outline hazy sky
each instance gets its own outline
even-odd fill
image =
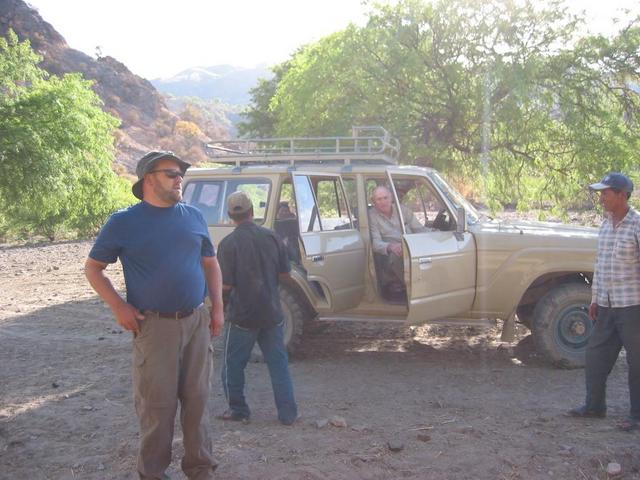
[[[284,61],[300,46],[342,29],[350,23],[363,24],[369,7],[363,6],[361,0],[113,0],[107,2],[91,0],[25,0],[65,38],[70,47],[95,56],[97,46],[101,47],[102,54],[112,56],[123,63],[135,73],[148,79],[171,76],[188,67],[227,64],[250,67],[263,63],[270,65]],[[570,0],[574,8],[587,10],[594,30],[601,31],[619,7],[633,7],[637,11],[638,0]]]

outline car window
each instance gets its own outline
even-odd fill
[[[285,181],[281,187],[277,205],[276,216],[276,220],[284,220],[297,217],[297,211],[295,199],[293,192],[293,187],[290,181]]]
[[[453,218],[443,201],[431,183],[425,177],[393,176],[393,182],[397,197],[400,203],[403,207],[403,211],[411,215],[423,226],[439,230],[450,230],[455,229]],[[404,218],[406,224],[410,219]]]
[[[254,222],[262,224],[265,218],[271,184],[269,180],[258,178],[251,178],[247,179],[192,180],[184,186],[183,201],[198,208],[202,213],[208,225],[229,225],[233,223],[228,215],[226,207],[226,198],[235,191],[244,191],[252,201],[254,209]]]
[[[183,195],[183,201],[194,206],[200,210],[208,225],[214,225],[220,223],[221,217],[222,205],[221,201],[225,183],[224,181],[210,181],[191,181],[186,184]]]
[[[270,187],[270,182],[263,180],[248,180],[244,179],[239,181],[228,181],[226,196],[227,197],[236,191],[241,191],[247,194],[252,201],[254,212],[254,222],[258,224],[264,223],[269,195]],[[225,207],[224,211],[227,218],[228,218],[227,210]]]
[[[346,197],[338,177],[320,178],[315,177],[314,180],[322,231],[323,230],[347,229],[351,227],[351,220],[349,216]]]
[[[316,176],[294,175],[294,184],[297,202],[300,230],[302,232],[337,230],[354,228],[349,213],[346,196],[339,178],[334,176]]]
[[[419,184],[415,179],[411,178],[395,179],[394,177],[394,185],[399,202],[404,208],[403,212],[410,212],[413,216],[422,226],[426,225],[428,217],[422,191],[418,186]],[[407,222],[410,220],[406,217],[403,221]]]
[[[296,175],[294,177],[294,186],[298,208],[299,224],[301,232],[321,231],[313,190],[310,182],[309,177]]]
[[[301,254],[298,243],[299,231],[297,211],[295,199],[292,183],[287,180],[281,186],[277,204],[276,216],[273,226],[274,232],[279,236],[283,243],[290,261],[296,264],[301,264]]]

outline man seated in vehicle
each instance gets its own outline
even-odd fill
[[[385,296],[396,297],[404,293],[405,289],[404,282],[403,254],[402,247],[402,236],[403,232],[398,212],[394,206],[392,192],[386,187],[381,185],[372,190],[371,201],[374,208],[370,210],[369,217],[373,251],[383,257],[382,265],[383,271],[381,276],[383,289]],[[404,220],[406,233],[417,233],[429,231],[426,227],[421,224],[410,209],[401,204],[402,216]]]
[[[280,201],[278,209],[276,216],[277,220],[294,219],[297,217],[291,210],[288,201]]]

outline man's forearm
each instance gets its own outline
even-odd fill
[[[598,276],[598,272],[594,268],[594,274],[592,280],[591,289],[592,299],[592,303],[596,303],[597,301],[597,290],[599,286]]]
[[[118,294],[109,278],[105,274],[106,265],[105,265],[90,258],[85,262],[85,275],[89,283],[96,293],[114,310],[126,303],[124,299]]]
[[[222,309],[223,302],[222,297],[222,276],[219,264],[217,258],[213,257],[208,257],[203,260],[203,264],[205,276],[207,283],[210,300],[213,308],[218,308]]]
[[[371,230],[372,244],[373,251],[380,254],[384,255],[388,255],[388,247],[390,243],[383,240],[381,235],[379,231],[374,228]]]

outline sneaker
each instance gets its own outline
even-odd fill
[[[280,420],[281,425],[290,426],[297,422],[301,417],[301,416],[299,413],[294,419],[286,421],[282,420]]]
[[[567,416],[571,417],[580,418],[603,418],[606,416],[606,412],[602,411],[600,412],[598,411],[588,410],[584,404],[583,406],[577,407],[572,409],[567,412]]]

